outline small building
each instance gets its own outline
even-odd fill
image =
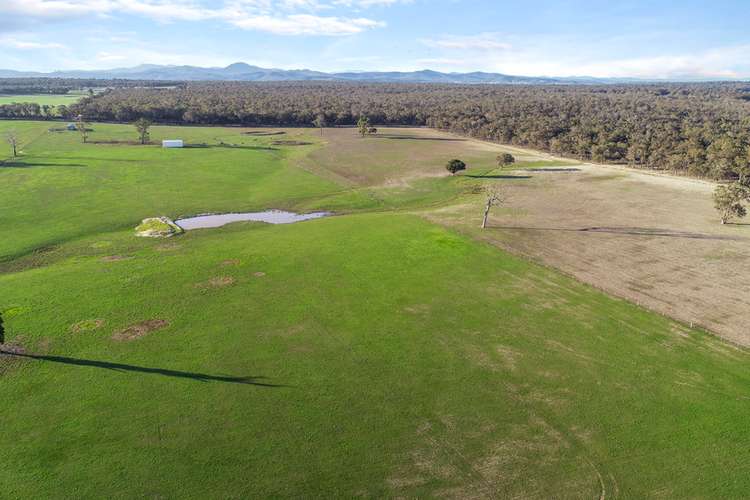
[[[173,140],[163,140],[162,143],[162,147],[165,148],[183,148],[184,146],[183,140],[179,139],[175,139]]]
[[[68,123],[66,127],[66,129],[70,131],[74,131],[77,130],[77,127],[75,123]]]

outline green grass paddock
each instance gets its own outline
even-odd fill
[[[155,128],[152,139],[175,138],[217,146],[171,151],[155,147],[105,143],[81,145],[74,135],[52,134],[27,123],[29,142],[17,166],[1,167],[0,305],[8,342],[22,345],[32,357],[3,357],[0,367],[0,483],[7,498],[108,498],[427,497],[431,496],[557,498],[606,497],[737,498],[750,489],[747,413],[750,394],[749,353],[487,245],[429,223],[407,211],[471,195],[472,177],[424,179],[409,187],[375,189],[345,188],[296,167],[296,160],[319,147],[269,149],[269,139],[243,137],[237,129]],[[230,210],[308,207],[338,205],[339,216],[287,226],[241,223],[164,240],[136,239],[132,230],[142,217]],[[132,127],[95,124],[92,141],[132,140]],[[125,328],[159,319],[163,328],[131,341],[117,340]]]

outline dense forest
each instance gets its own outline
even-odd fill
[[[384,84],[320,83],[240,83],[213,82],[184,84],[171,88],[146,88],[142,85],[115,88],[83,100],[68,111],[72,114],[82,113],[87,120],[119,121],[126,122],[142,117],[158,122],[197,124],[213,124],[310,126],[318,116],[324,116],[327,126],[355,125],[362,114],[368,116],[372,125],[401,125],[428,126],[478,138],[546,150],[558,154],[600,162],[610,162],[722,179],[738,178],[750,173],[750,85],[738,83],[577,86]]]

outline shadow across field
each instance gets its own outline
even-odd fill
[[[46,167],[85,167],[88,165],[77,163],[69,163],[65,164],[61,163],[28,162],[22,161],[6,161],[4,162],[0,162],[0,168],[16,168],[21,169],[25,168]]]
[[[75,358],[59,356],[28,354],[20,352],[11,352],[0,349],[0,355],[58,363],[77,366],[93,367],[116,371],[122,371],[161,375],[170,377],[190,379],[202,382],[223,382],[277,388],[286,386],[262,382],[267,377],[257,376],[236,377],[212,375],[193,372],[189,372],[158,368],[154,368],[102,361]]]
[[[701,233],[695,233],[665,229],[632,227],[595,227],[573,228],[543,227],[501,226],[490,226],[494,229],[499,229],[529,231],[548,231],[567,232],[590,233],[600,233],[625,235],[646,236],[677,238],[706,240],[729,241],[740,241],[748,239],[743,237],[713,235]]]
[[[563,172],[568,173],[577,172],[581,172],[581,169],[577,168],[569,167],[533,167],[524,169],[522,169],[531,172]]]
[[[181,149],[211,149],[215,148],[230,149],[249,150],[258,151],[279,151],[279,148],[272,147],[268,146],[247,146],[243,145],[221,144],[187,144]]]
[[[466,139],[445,137],[432,137],[430,136],[426,137],[411,135],[378,134],[377,134],[370,137],[383,139],[404,140],[430,141],[451,142],[466,142]]]
[[[154,142],[150,142],[142,143],[140,141],[128,140],[88,140],[86,144],[103,145],[115,145],[138,146],[153,146],[158,144]]]
[[[530,179],[534,176],[526,175],[472,175],[468,174],[462,176],[475,179]]]

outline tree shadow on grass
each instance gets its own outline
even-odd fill
[[[397,140],[407,140],[430,141],[455,142],[466,142],[466,139],[455,138],[433,137],[426,137],[410,135],[377,134],[370,137]]]
[[[530,179],[534,176],[526,175],[471,175],[467,174],[462,176],[475,179]]]
[[[50,163],[36,162],[14,161],[6,161],[4,162],[0,162],[0,168],[23,168],[46,167],[85,167],[88,165],[76,163]]]
[[[594,227],[572,228],[544,227],[501,226],[500,226],[491,226],[495,229],[533,231],[547,231],[614,234],[627,235],[664,237],[707,240],[730,241],[742,241],[748,239],[743,237],[714,235],[710,234],[698,233],[666,229],[633,227]]]
[[[578,168],[572,167],[530,167],[526,168],[519,168],[519,170],[525,170],[531,172],[542,172],[540,173],[549,172],[551,173],[556,172],[570,173],[575,172],[581,172],[582,170]]]
[[[93,367],[116,371],[141,373],[161,375],[170,377],[190,379],[202,382],[218,382],[233,383],[273,388],[288,387],[283,385],[274,384],[262,381],[267,377],[259,376],[233,377],[229,376],[222,376],[158,368],[154,368],[102,361],[91,360],[59,356],[29,354],[21,352],[7,351],[0,349],[0,356],[9,356],[78,366]]]
[[[281,149],[277,148],[268,146],[249,146],[243,145],[221,144],[215,144],[211,145],[207,144],[190,144],[184,146],[183,149],[210,149],[214,148],[233,149],[243,150],[264,151],[278,151]]]

